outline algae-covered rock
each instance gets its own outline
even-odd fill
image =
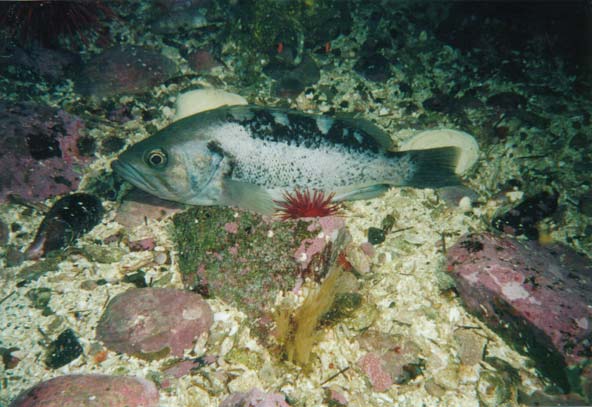
[[[197,207],[173,216],[174,236],[179,255],[178,262],[185,286],[190,289],[206,295],[218,297],[236,306],[251,317],[260,318],[273,301],[278,292],[293,289],[297,278],[301,273],[301,268],[294,258],[294,254],[304,239],[311,239],[320,232],[316,230],[308,230],[309,223],[302,221],[283,222],[267,220],[257,214],[216,207]]]

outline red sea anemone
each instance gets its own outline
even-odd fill
[[[278,205],[277,214],[282,220],[290,219],[294,219],[312,217],[323,217],[337,214],[340,209],[340,205],[333,202],[334,193],[326,195],[321,191],[315,190],[312,196],[309,189],[302,190],[295,189],[293,193],[285,192],[283,196],[284,201],[273,201]]]
[[[42,1],[12,1],[0,2],[0,26],[7,36],[24,45],[33,43],[46,47],[54,47],[58,45],[58,40],[62,37],[79,38],[86,44],[85,32],[98,32],[101,28],[101,18],[112,18],[116,17],[111,9],[98,0],[76,0],[72,1],[52,0],[44,0]]]

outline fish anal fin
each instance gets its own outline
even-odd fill
[[[370,199],[378,197],[382,195],[389,189],[390,185],[384,184],[375,184],[358,188],[338,191],[335,191],[334,201],[355,200],[361,200]]]

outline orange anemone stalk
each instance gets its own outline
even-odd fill
[[[334,192],[326,196],[323,191],[315,190],[312,194],[308,188],[304,190],[295,189],[293,193],[284,192],[283,197],[283,201],[273,201],[278,205],[277,214],[282,220],[315,217],[323,217],[338,214],[341,208],[339,204],[333,202]]]

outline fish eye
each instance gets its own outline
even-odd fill
[[[160,168],[164,167],[167,163],[167,155],[163,149],[157,148],[158,149],[153,149],[149,151],[145,154],[145,162],[151,167],[156,168]]]

